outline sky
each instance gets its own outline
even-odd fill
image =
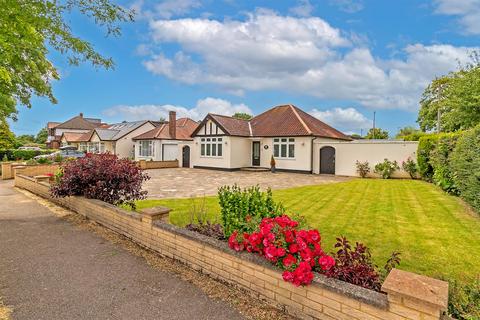
[[[78,67],[69,66],[65,58],[54,52],[48,54],[62,77],[52,85],[59,104],[53,105],[46,99],[34,98],[31,110],[19,105],[19,120],[10,124],[16,134],[35,134],[50,121],[64,121],[82,112],[87,117],[95,117],[109,123],[132,120],[168,118],[168,110],[176,110],[178,115],[200,120],[209,112],[228,115],[238,112],[258,114],[274,106],[291,103],[347,134],[365,134],[372,125],[373,113],[376,112],[376,126],[388,130],[393,137],[400,127],[415,126],[422,92],[432,79],[458,69],[459,64],[469,63],[471,52],[477,49],[480,33],[480,0],[318,0],[256,0],[167,0],[159,1],[137,0],[118,0],[118,4],[136,11],[135,22],[122,24],[122,36],[106,37],[104,31],[87,18],[74,14],[67,17],[75,34],[91,42],[100,53],[113,58],[116,65],[114,70],[96,69],[87,63]]]

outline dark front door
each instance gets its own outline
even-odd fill
[[[332,147],[327,146],[320,149],[320,173],[323,174],[335,174],[335,149]]]
[[[252,144],[252,165],[255,166],[260,166],[260,142],[258,141],[253,141]]]
[[[190,166],[190,147],[188,146],[184,146],[182,150],[182,167],[187,168],[191,167]]]

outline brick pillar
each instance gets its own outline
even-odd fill
[[[386,292],[388,299],[390,312],[405,317],[406,319],[417,320],[440,319],[443,313],[447,310],[448,304],[448,283],[443,281],[396,269],[393,269],[385,281],[382,287],[382,291]]]
[[[147,223],[145,224],[152,225],[156,220],[168,221],[169,213],[171,210],[170,208],[159,206],[155,207],[149,208],[139,210],[139,211],[142,215],[142,222]]]

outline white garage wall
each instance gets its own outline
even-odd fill
[[[332,142],[314,141],[313,168],[313,173],[319,173],[320,169],[320,149],[325,146],[330,146],[334,148],[336,152],[335,159],[335,174],[346,176],[357,176],[355,161],[368,161],[370,165],[371,171],[370,176],[378,176],[373,173],[374,166],[378,163],[381,162],[386,158],[391,161],[396,160],[401,168],[401,163],[411,157],[415,162],[417,157],[417,153],[418,142],[408,141],[391,141],[369,140],[360,140],[349,142]],[[393,177],[409,177],[409,174],[401,170],[394,173]]]

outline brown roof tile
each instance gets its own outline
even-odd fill
[[[189,118],[180,118],[176,120],[176,136],[171,138],[169,131],[169,126],[168,122],[161,124],[157,127],[140,135],[133,138],[135,140],[165,139],[166,140],[192,140],[191,135],[195,130],[199,124],[197,122]]]
[[[86,120],[82,115],[81,115],[74,117],[62,123],[55,126],[55,128],[62,129],[93,129],[97,127],[104,125],[100,122],[94,122]]]
[[[85,142],[89,141],[93,132],[94,131],[91,131],[84,133],[65,132],[61,135],[66,139],[67,142]]]

